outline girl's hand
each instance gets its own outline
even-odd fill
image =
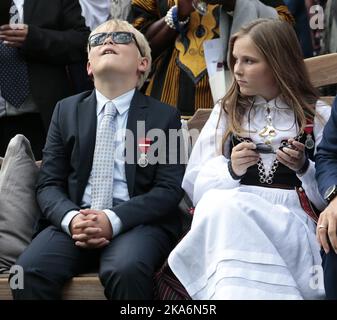
[[[232,168],[234,172],[237,176],[241,176],[245,174],[246,173],[248,168],[254,165],[258,162],[259,158],[259,154],[255,151],[256,147],[255,143],[249,142],[241,142],[232,149],[231,159],[232,167]]]
[[[296,172],[300,170],[306,162],[305,148],[304,144],[297,141],[291,138],[288,141],[289,148],[288,146],[284,147],[280,150],[280,149],[276,151],[277,159],[280,162],[292,170]]]

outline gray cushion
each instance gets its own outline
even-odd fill
[[[30,242],[33,234],[33,229],[40,214],[40,210],[37,204],[35,196],[35,187],[38,171],[29,141],[22,135],[16,135],[10,142],[3,160],[0,172],[0,273],[9,269]]]

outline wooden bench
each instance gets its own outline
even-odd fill
[[[309,75],[310,79],[314,86],[314,87],[318,88],[337,83],[337,53],[332,53],[330,54],[322,55],[310,58],[304,59]],[[335,97],[331,96],[322,96],[321,99],[331,105]]]
[[[0,301],[3,300],[12,300],[12,297],[10,289],[8,283],[8,276],[4,274],[0,274]]]
[[[65,286],[63,296],[64,299],[73,300],[100,300],[105,299],[103,288],[98,278],[97,274],[84,274],[77,277],[75,277]],[[337,83],[337,53],[329,54],[306,59],[305,61],[309,74],[311,80],[315,87],[320,87]],[[211,109],[198,109],[193,117],[188,118],[188,122],[187,123],[188,129],[196,129],[201,130],[208,118],[211,112]],[[0,275],[0,300],[11,300],[12,298],[8,283],[8,275]],[[334,97],[326,96],[320,98],[331,105]],[[0,158],[0,167],[2,162]]]
[[[105,300],[104,289],[101,284],[96,274],[84,274],[73,278],[65,287],[63,293],[63,299],[68,300]],[[0,300],[12,300],[12,296],[8,282],[8,275],[4,274],[0,274]]]

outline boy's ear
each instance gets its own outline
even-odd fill
[[[143,73],[148,70],[149,66],[149,59],[146,57],[142,57],[139,59],[141,59],[139,64],[138,67],[138,71],[142,72]]]
[[[90,78],[94,77],[93,76],[93,74],[90,62],[89,60],[87,63],[87,73]]]

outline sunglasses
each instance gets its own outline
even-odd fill
[[[109,37],[111,37],[112,41],[117,44],[128,44],[132,42],[133,39],[142,57],[144,56],[142,51],[138,43],[134,34],[130,32],[123,31],[119,31],[117,32],[104,32],[91,35],[88,40],[89,48],[98,46],[103,45],[104,41]]]

